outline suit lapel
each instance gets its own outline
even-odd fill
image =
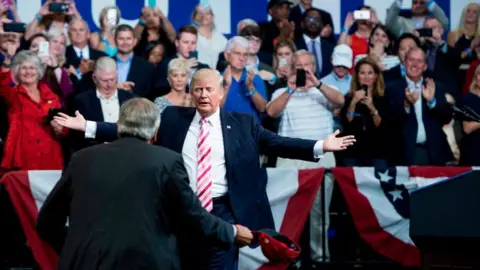
[[[180,114],[181,119],[175,123],[176,136],[173,138],[174,142],[174,150],[179,153],[182,153],[182,151],[186,136],[191,123],[195,115],[196,111],[194,108],[188,108],[188,110],[183,110],[179,111],[183,113]]]
[[[96,121],[104,121],[103,113],[100,100],[95,94],[93,97],[91,104],[92,108],[92,113],[93,111],[95,115],[94,116],[94,117],[99,120]]]
[[[133,79],[135,76],[135,70],[136,60],[136,56],[133,56],[132,59],[131,63],[130,68],[127,75],[127,81],[129,81],[133,82],[135,80]]]
[[[236,138],[234,137],[235,132],[231,129],[236,128],[232,125],[234,124],[230,116],[227,112],[220,108],[220,117],[223,137],[224,147],[225,163],[227,174],[227,179],[232,179],[228,173],[232,171],[230,167],[231,161],[235,160],[232,155],[233,155],[235,150],[234,143]]]

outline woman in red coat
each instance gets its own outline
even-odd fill
[[[61,105],[58,96],[52,92],[46,84],[38,82],[44,76],[44,69],[40,59],[35,53],[28,51],[22,51],[15,56],[11,72],[0,72],[0,92],[8,106],[8,114],[9,128],[4,148],[4,153],[1,165],[2,169],[11,170],[63,170],[63,162],[62,147],[58,139],[64,135],[63,129],[55,123],[48,121],[48,114],[50,109],[59,109]],[[18,84],[14,85],[12,77]]]

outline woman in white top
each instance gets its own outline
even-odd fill
[[[394,37],[390,31],[386,26],[381,24],[377,24],[372,30],[368,42],[369,45],[367,54],[361,54],[356,56],[354,61],[356,65],[360,60],[365,58],[368,56],[375,61],[382,71],[388,70],[400,64],[400,60],[397,56],[393,54]]]
[[[219,54],[224,51],[227,43],[227,39],[220,33],[215,30],[214,21],[214,15],[211,7],[209,6],[197,5],[194,11],[192,18],[193,23],[198,29],[197,49],[198,53],[198,61],[206,64],[211,68],[215,69],[218,61]]]

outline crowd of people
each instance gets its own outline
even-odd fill
[[[5,170],[63,170],[76,151],[109,141],[110,136],[104,136],[103,122],[116,123],[119,119],[121,104],[135,97],[144,97],[155,103],[161,115],[171,106],[191,107],[203,106],[193,100],[192,78],[198,70],[215,69],[222,78],[223,93],[219,102],[223,111],[249,114],[265,129],[284,137],[324,141],[337,129],[341,135],[355,135],[356,143],[344,151],[324,153],[324,158],[313,161],[302,161],[273,153],[260,156],[261,166],[307,168],[343,166],[370,166],[383,167],[403,165],[436,166],[480,166],[480,116],[480,4],[470,3],[462,11],[460,22],[450,22],[441,7],[432,0],[413,0],[409,16],[400,12],[402,0],[394,0],[383,23],[379,20],[374,9],[365,5],[348,13],[343,25],[334,25],[330,13],[312,6],[312,0],[301,0],[294,6],[288,0],[269,0],[267,10],[271,21],[259,22],[246,18],[238,22],[236,35],[228,39],[215,29],[213,9],[208,5],[199,4],[193,11],[191,25],[174,26],[159,8],[143,7],[137,26],[119,24],[122,12],[115,6],[105,7],[99,15],[100,30],[93,34],[72,1],[47,0],[23,33],[5,31],[7,24],[20,21],[13,6],[0,6],[1,22],[0,48],[2,65],[0,73],[0,134],[3,144],[1,168]],[[50,4],[62,2],[68,7],[64,12],[52,12]],[[454,115],[452,105],[465,109],[469,115]],[[175,137],[183,131],[179,124],[178,131],[169,130],[169,136]],[[177,151],[181,153],[184,138],[180,138]],[[312,234],[318,232],[318,224],[312,224]],[[334,29],[339,27],[342,33],[336,38]],[[447,33],[449,24],[456,27]],[[242,158],[241,148],[236,155]]]

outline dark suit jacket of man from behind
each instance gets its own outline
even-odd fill
[[[233,213],[237,222],[253,230],[268,228],[274,229],[274,223],[266,191],[267,177],[266,170],[260,167],[259,154],[271,154],[279,157],[311,161],[315,161],[313,150],[316,141],[282,137],[263,128],[251,115],[237,112],[227,112],[221,109],[220,114],[223,135],[225,154],[226,175],[228,187],[228,194]],[[156,143],[181,154],[183,146],[188,130],[196,112],[196,108],[186,107],[169,106],[163,112],[159,131]],[[115,139],[116,124],[99,122],[97,126],[96,140],[111,140]]]
[[[177,244],[177,237],[185,233],[177,228],[188,228],[188,232],[206,235],[210,241],[217,241],[228,246],[234,242],[234,230],[232,225],[210,214],[202,208],[200,203],[188,184],[188,177],[180,155],[168,149],[148,144],[140,139],[128,137],[116,141],[110,144],[97,145],[77,152],[62,177],[48,197],[40,211],[37,222],[37,230],[40,236],[61,253],[58,269],[72,270],[113,269],[117,270],[148,269],[181,269]],[[65,223],[69,216],[68,234],[64,243],[62,233],[66,234]]]

